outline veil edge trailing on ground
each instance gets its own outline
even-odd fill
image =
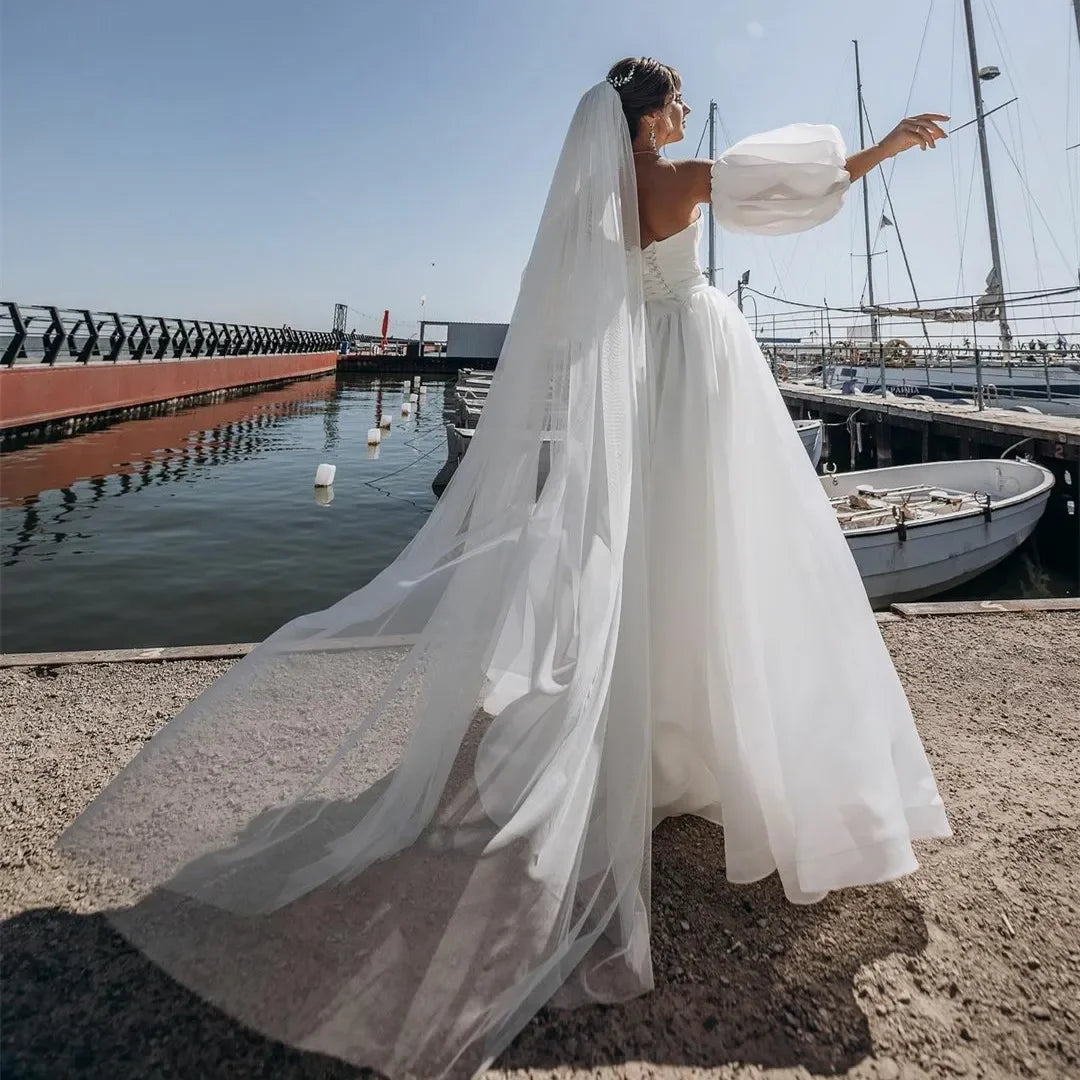
[[[584,94],[568,130],[484,413],[469,451],[425,525],[398,558],[369,584],[331,607],[283,626],[167,725],[60,839],[68,852],[106,864],[148,891],[139,905],[112,915],[115,926],[169,973],[243,1022],[272,1037],[394,1074],[437,1075],[479,1070],[558,989],[563,1002],[618,1000],[649,988],[649,832],[651,823],[648,631],[641,472],[647,433],[644,312],[633,156],[618,94],[605,81]]]

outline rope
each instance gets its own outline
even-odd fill
[[[1034,206],[1066,268],[1069,269],[1069,261],[1063,250],[1059,244],[1039,204],[1027,183],[1024,173],[1017,162],[1012,152],[997,126],[996,121],[991,120],[991,126],[1001,142],[1011,163],[1019,176],[1022,186],[1027,197]],[[1038,272],[1038,260],[1036,254],[1037,274]],[[1033,222],[1030,226],[1033,234]],[[1030,222],[1030,206],[1028,212]]]

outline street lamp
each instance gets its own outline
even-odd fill
[[[750,271],[748,268],[741,276],[738,283],[737,292],[737,301],[739,310],[743,311],[743,289],[748,286],[750,278]]]

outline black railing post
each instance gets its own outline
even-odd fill
[[[190,353],[191,357],[195,358],[199,356],[205,342],[205,339],[200,320],[193,320],[194,341],[190,349]]]
[[[109,313],[114,325],[109,337],[109,352],[105,357],[105,361],[114,363],[118,361],[120,353],[126,341],[126,334],[119,313]]]
[[[88,336],[86,342],[79,351],[76,357],[77,362],[85,364],[89,362],[90,357],[97,349],[99,336],[98,326],[89,310],[85,309],[81,311],[82,319],[86,326]]]
[[[189,333],[182,318],[176,318],[177,328],[172,340],[174,351],[173,355],[175,359],[182,359],[185,352],[189,350],[190,344]]]
[[[50,324],[44,333],[42,339],[44,350],[43,363],[53,366],[66,337],[62,321],[57,307],[47,307],[50,319]]]
[[[4,302],[4,306],[8,309],[8,314],[13,326],[13,334],[5,349],[0,362],[5,366],[13,366],[26,340],[27,331],[17,304],[13,302]]]
[[[154,360],[162,360],[171,342],[171,337],[165,319],[161,316],[157,317],[158,328],[158,342],[154,354]]]
[[[151,336],[144,317],[140,315],[134,317],[136,321],[129,336],[129,347],[131,354],[136,361],[140,361],[145,354],[151,342]],[[141,340],[137,341],[137,335],[141,335]]]

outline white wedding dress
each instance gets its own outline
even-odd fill
[[[707,285],[698,258],[704,218],[644,250],[652,439],[646,491],[652,677],[652,774],[654,818],[692,812],[724,824],[728,876],[735,881],[752,881],[779,868],[790,900],[808,902],[839,886],[888,880],[916,868],[910,837],[949,835],[945,814],[896,674],[879,634],[853,559],[764,359],[741,312],[726,295]],[[723,225],[776,234],[819,223],[839,210],[847,184],[842,143],[835,128],[796,125],[737,144],[714,166],[714,204]],[[752,170],[770,197],[734,201],[728,196],[740,170]]]
[[[941,800],[852,558],[747,324],[728,299],[705,284],[697,259],[701,222],[641,251],[632,152],[618,94],[604,82],[584,95],[568,131],[490,395],[469,451],[424,527],[389,568],[335,605],[285,625],[167,725],[61,838],[66,851],[108,864],[148,890],[139,905],[109,914],[114,925],[167,972],[252,1029],[314,1053],[329,1054],[397,1076],[470,1075],[484,1068],[543,1004],[619,1001],[650,990],[650,834],[657,819],[694,812],[721,824],[728,877],[742,883],[777,872],[791,901],[811,902],[833,888],[884,881],[915,869],[912,839],[950,833]],[[713,204],[723,225],[773,234],[812,226],[835,214],[849,185],[836,129],[799,125],[733,146],[714,166]]]

